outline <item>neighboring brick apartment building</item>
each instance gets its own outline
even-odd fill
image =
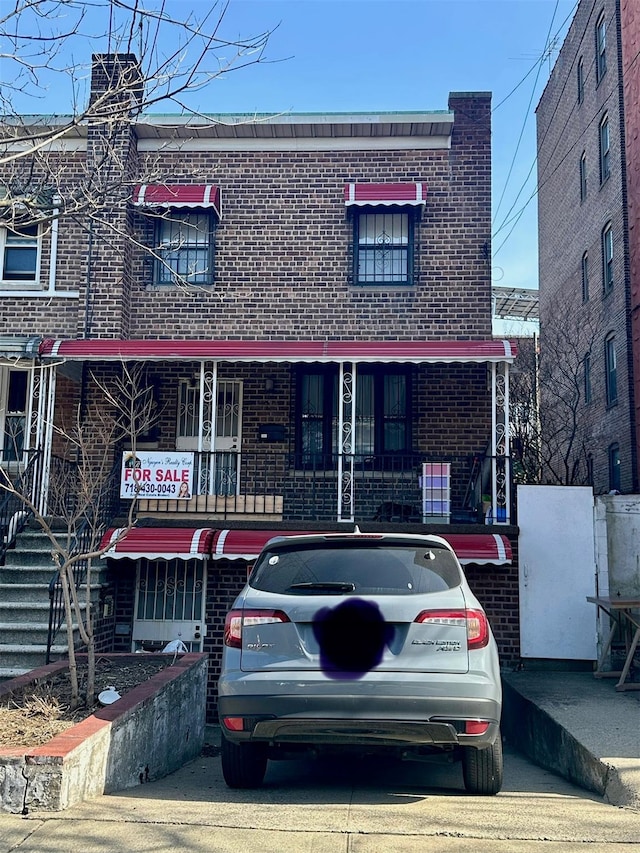
[[[537,110],[541,347],[542,359],[551,352],[559,366],[549,374],[558,382],[541,389],[543,407],[555,398],[563,380],[576,379],[575,387],[562,393],[575,395],[576,439],[567,459],[577,472],[575,483],[592,484],[596,493],[639,491],[637,410],[640,403],[640,283],[638,217],[640,194],[639,86],[640,74],[637,51],[640,34],[640,7],[632,0],[581,0]],[[566,340],[564,351],[557,338]]]
[[[508,377],[516,346],[491,334],[491,98],[488,92],[451,93],[447,110],[422,113],[295,115],[271,117],[133,115],[132,121],[114,121],[106,109],[104,125],[76,128],[52,147],[56,183],[49,202],[64,212],[82,175],[105,199],[98,217],[64,216],[21,234],[2,228],[3,271],[0,346],[17,361],[0,368],[2,430],[18,432],[23,446],[55,455],[56,445],[46,414],[48,405],[58,423],[82,400],[86,404],[99,395],[92,378],[120,372],[123,361],[144,365],[160,421],[136,443],[143,467],[163,457],[189,459],[188,495],[180,499],[173,485],[140,496],[137,527],[108,553],[115,605],[111,618],[113,648],[156,647],[177,636],[219,658],[224,614],[246,575],[246,567],[273,531],[354,529],[439,531],[449,535],[490,614],[505,662],[518,658],[518,601],[508,435]],[[93,98],[99,98],[112,79],[136,63],[134,56],[94,56]],[[4,177],[7,193],[20,183],[18,173]],[[502,526],[486,528],[487,515]],[[124,497],[113,519],[129,504]]]

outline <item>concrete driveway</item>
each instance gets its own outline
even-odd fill
[[[118,794],[98,798],[63,812],[22,817],[0,813],[0,852],[39,853],[113,853],[117,851],[148,853],[203,851],[278,853],[282,851],[324,853],[379,853],[385,851],[408,853],[574,853],[588,845],[599,853],[640,853],[639,813],[612,806],[506,749],[505,789],[495,798],[468,797],[463,791],[460,766],[435,767],[431,765],[367,760],[348,762],[271,762],[264,787],[254,791],[228,791],[222,779],[219,758],[215,755],[203,756],[167,778]]]

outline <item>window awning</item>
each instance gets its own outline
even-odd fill
[[[347,183],[344,188],[345,206],[363,206],[367,205],[382,206],[401,205],[420,206],[426,204],[427,188],[426,183]]]
[[[512,549],[508,538],[504,535],[484,533],[480,534],[437,534],[451,545],[462,565],[477,564],[510,565],[512,561]],[[228,529],[216,532],[213,542],[212,555],[214,559],[225,558],[231,560],[241,559],[248,560],[255,559],[268,541],[275,537],[313,533],[318,536],[318,531],[247,530]]]
[[[133,206],[146,207],[158,207],[168,209],[213,208],[219,217],[221,217],[220,188],[214,185],[204,184],[140,184],[135,187],[132,200]]]
[[[120,541],[116,541],[124,528],[110,528],[101,541],[101,548],[115,542],[103,556],[113,559],[180,559],[184,560],[209,558],[215,530],[210,528],[131,528]]]
[[[516,343],[508,340],[446,341],[275,341],[253,340],[144,340],[83,339],[65,340],[45,339],[40,347],[39,356],[65,359],[102,361],[107,360],[173,361],[202,360],[235,362],[342,363],[462,363],[513,362],[517,354]]]

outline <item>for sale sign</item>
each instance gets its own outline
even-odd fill
[[[122,461],[120,497],[125,498],[190,499],[192,495],[194,459],[194,454],[189,452],[139,451],[124,451]]]

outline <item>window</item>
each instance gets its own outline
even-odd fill
[[[620,451],[618,443],[612,443],[608,449],[609,473],[609,487],[610,491],[615,491],[620,492],[621,488],[620,463]]]
[[[581,268],[582,290],[582,298],[583,302],[587,302],[589,299],[589,271],[588,254],[586,251],[582,257]]]
[[[580,160],[579,169],[580,191],[580,198],[581,202],[585,202],[587,195],[587,173],[586,152],[583,151]]]
[[[612,334],[605,339],[605,371],[606,401],[607,407],[611,407],[617,403],[617,362],[615,340],[615,336]]]
[[[209,285],[213,283],[213,252],[214,222],[212,216],[207,213],[185,213],[172,211],[157,221],[155,275],[154,280],[157,285]]]
[[[584,400],[585,404],[590,404],[592,399],[591,378],[591,362],[590,353],[587,353],[584,357],[583,361],[584,381]]]
[[[373,212],[369,209],[354,212],[354,282],[359,285],[411,285],[413,281],[413,258],[414,222],[412,213],[387,209],[383,212]]]
[[[0,247],[2,263],[1,277],[4,282],[19,283],[34,283],[38,277],[38,263],[39,237],[37,225],[29,225],[21,228],[17,225],[15,229],[0,226]]]
[[[27,371],[9,370],[0,372],[0,427],[2,431],[2,443],[0,461],[5,462],[12,462],[21,459],[24,447],[27,412],[27,400],[29,375]]]
[[[610,138],[608,116],[605,115],[601,121],[599,127],[599,144],[600,166],[600,182],[602,183],[607,180],[610,174]]]
[[[593,486],[595,481],[594,478],[594,458],[592,453],[588,453],[586,458],[587,478],[587,485]]]
[[[584,99],[584,63],[582,57],[579,57],[577,65],[577,95],[578,103],[582,103]]]
[[[603,275],[603,289],[606,294],[612,289],[614,281],[613,260],[613,235],[611,223],[608,223],[602,231],[602,253]]]
[[[355,443],[356,465],[362,464],[364,458],[390,456],[409,451],[411,444],[409,412],[411,391],[410,374],[406,369],[387,369],[364,366],[358,371],[356,401],[356,430]],[[339,377],[336,367],[310,367],[300,369],[297,374],[296,453],[299,466],[310,468],[329,468],[334,466],[338,445],[338,411]]]
[[[606,36],[605,13],[603,10],[597,21],[595,30],[596,52],[596,78],[598,84],[606,72],[607,68],[606,53]]]

